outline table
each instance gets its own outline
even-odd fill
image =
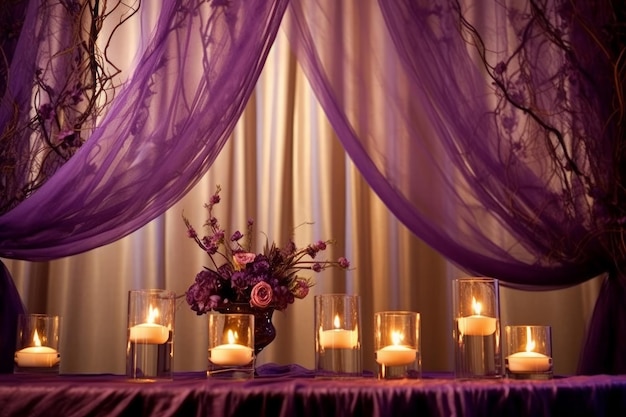
[[[258,368],[259,376],[252,380],[236,381],[207,378],[203,372],[177,373],[172,381],[149,383],[132,382],[122,375],[0,375],[0,416],[231,416],[377,416],[534,416],[626,416],[626,376],[610,376],[606,375],[559,377],[547,381],[489,380],[458,380],[447,374],[426,375],[420,380],[381,381],[371,376],[348,379],[316,379],[311,371],[295,365],[266,364]]]

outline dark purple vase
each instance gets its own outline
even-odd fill
[[[275,339],[276,331],[272,322],[272,318],[274,310],[273,308],[268,308],[262,309],[250,306],[248,303],[230,303],[219,308],[218,311],[224,314],[233,313],[250,314],[254,315],[254,342],[255,355],[257,355],[268,345]]]

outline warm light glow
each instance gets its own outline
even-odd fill
[[[227,337],[229,345],[230,344],[234,344],[236,341],[237,338],[238,340],[236,333],[233,333],[233,331],[229,329],[227,333]]]
[[[473,296],[472,298],[472,308],[476,315],[480,315],[482,308],[482,306],[480,302],[477,302],[475,298]]]
[[[526,352],[531,352],[535,350],[535,348],[536,344],[534,340],[532,340],[531,329],[528,325],[527,330],[526,348]]]
[[[462,335],[475,336],[486,336],[495,333],[496,329],[496,319],[492,317],[481,315],[482,309],[482,304],[472,297],[472,309],[474,313],[472,315],[458,318],[458,325],[459,331]]]
[[[393,331],[391,335],[391,337],[393,345],[397,346],[400,345],[404,338],[404,334],[400,332],[396,331]]]
[[[159,316],[159,312],[158,308],[153,308],[152,305],[149,305],[149,310],[147,319],[147,323],[155,323],[155,319]]]
[[[338,315],[336,315],[334,319],[334,326],[336,329],[340,329],[341,327],[341,323]]]
[[[391,333],[391,345],[385,346],[376,351],[375,359],[377,363],[387,366],[405,366],[413,363],[416,359],[416,351],[413,347],[402,344],[405,337],[404,332],[393,330]]]
[[[226,333],[226,338],[228,339],[228,343],[218,345],[210,349],[210,360],[213,364],[222,365],[228,365],[241,366],[250,364],[253,359],[253,349],[247,346],[236,343],[239,338],[237,331],[235,331],[228,329]]]
[[[37,330],[35,330],[33,338],[33,343],[34,341],[35,346],[40,347],[42,346],[41,343]]]

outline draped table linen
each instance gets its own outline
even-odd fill
[[[0,416],[28,415],[33,416],[170,416],[177,415],[230,416],[314,416],[329,415],[378,417],[409,415],[432,416],[479,416],[626,415],[626,375],[611,376],[605,375],[560,377],[545,381],[495,380],[456,380],[449,374],[428,374],[423,379],[381,381],[366,373],[362,378],[336,379],[315,378],[312,371],[296,365],[267,364],[259,367],[255,379],[242,381],[206,378],[204,371],[177,373],[172,381],[153,383],[131,382],[123,375],[0,375]]]

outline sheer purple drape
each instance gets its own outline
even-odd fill
[[[0,216],[0,257],[28,260],[47,260],[80,253],[112,242],[136,230],[162,213],[184,195],[209,168],[233,129],[253,89],[275,37],[287,4],[286,0],[221,1],[169,0],[162,3],[157,23],[132,73],[85,144],[42,187],[13,209]],[[35,71],[46,64],[49,39],[60,40],[59,31],[67,14],[50,12],[57,2],[30,0],[27,4],[23,26],[9,69],[11,77],[0,107],[0,128],[5,129],[17,102],[27,117]],[[8,343],[15,338],[15,317],[21,307],[8,271],[3,267],[0,272],[2,302],[1,339]],[[13,348],[3,349],[2,370],[12,370]],[[21,16],[15,16],[14,22],[22,22]],[[28,143],[27,129],[22,141]],[[23,181],[20,176],[9,180]],[[21,152],[30,152],[27,146]]]
[[[608,25],[616,15],[609,1],[570,0],[501,2],[426,0],[339,2],[333,0],[292,0],[289,23],[290,39],[319,99],[344,146],[367,181],[402,222],[432,247],[471,273],[493,276],[511,285],[529,288],[546,288],[572,285],[606,272],[611,274],[599,297],[580,371],[590,373],[626,371],[621,357],[626,351],[622,278],[625,257],[621,241],[626,215],[621,177],[619,119],[610,117],[615,97],[612,50],[599,48],[594,42],[612,33]],[[244,107],[279,26],[287,1],[189,1],[164,1],[158,23],[134,71],[86,143],[41,189],[0,218],[0,256],[28,260],[45,260],[74,254],[112,242],[144,225],[184,195],[215,159]],[[28,107],[31,84],[47,29],[62,27],[62,22],[39,19],[41,0],[29,0],[25,22],[38,31],[22,31],[10,66],[18,77],[9,81],[12,102]],[[484,36],[487,67],[480,65],[476,48],[468,44],[473,31],[460,23],[459,12]],[[8,273],[2,267],[2,288],[4,300],[16,298]],[[0,126],[4,127],[13,109],[3,97],[0,109]],[[19,307],[15,302],[1,320],[10,326]],[[495,87],[500,82],[508,89],[509,97]],[[545,8],[541,20],[531,6]]]
[[[611,273],[599,299],[579,371],[586,373],[617,373],[626,371],[626,312],[621,302],[624,291],[617,274],[624,265],[624,248],[617,243],[623,234],[624,203],[615,155],[623,154],[612,106],[615,99],[613,65],[620,53],[600,48],[596,41],[611,43],[607,28],[616,20],[609,1],[524,1],[490,2],[431,0],[361,2],[358,6],[327,0],[292,0],[288,18],[290,39],[319,99],[344,146],[365,178],[399,219],[428,244],[470,273],[495,277],[517,288],[540,289],[573,285],[607,272]],[[478,52],[485,54],[483,66]]]

